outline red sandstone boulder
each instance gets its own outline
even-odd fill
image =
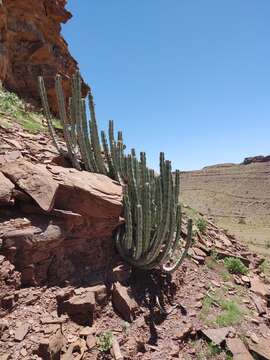
[[[54,204],[54,198],[58,187],[58,183],[54,180],[50,172],[47,171],[45,165],[36,165],[24,160],[20,160],[22,161],[17,161],[8,163],[2,166],[0,169],[4,175],[10,179],[18,188],[24,191],[33,198],[42,209],[46,211],[50,211]]]
[[[1,244],[0,253],[6,256],[16,267],[21,273],[22,285],[35,285],[45,283],[61,283],[69,279],[77,279],[84,280],[87,284],[97,274],[102,277],[102,269],[106,267],[114,253],[113,231],[121,222],[120,217],[122,210],[122,188],[118,183],[103,175],[69,169],[58,166],[49,166],[31,163],[23,159],[6,163],[0,167],[0,173],[2,180],[1,195],[8,203],[6,222],[2,217],[0,221],[0,232]],[[101,279],[94,279],[95,283]]]
[[[95,308],[96,307],[95,300],[95,294],[92,292],[87,292],[80,295],[76,295],[65,301],[64,302],[62,308],[63,313],[67,313],[71,319],[75,322],[79,324],[84,324],[88,325],[93,323]]]

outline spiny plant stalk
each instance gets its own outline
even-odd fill
[[[78,160],[74,150],[74,145],[72,141],[72,137],[69,130],[68,129],[69,125],[67,116],[65,100],[62,87],[61,84],[61,76],[57,74],[56,79],[55,85],[56,87],[56,91],[58,106],[60,117],[60,119],[63,129],[64,136],[67,148],[68,153],[68,157],[69,157],[74,168],[78,169],[76,170],[81,170],[81,167]]]
[[[96,121],[95,108],[94,102],[91,90],[90,88],[89,97],[89,102],[90,116],[91,120],[89,122],[90,131],[93,149],[95,154],[95,158],[97,166],[97,169],[99,173],[106,174],[106,170],[103,157],[102,155],[100,143],[99,139],[97,123]]]
[[[177,169],[173,176],[170,161],[166,160],[163,152],[160,153],[160,170],[159,175],[147,166],[147,158],[145,153],[141,152],[138,159],[134,148],[126,155],[122,132],[120,130],[115,138],[113,121],[109,120],[108,139],[105,132],[101,131],[101,143],[99,136],[93,96],[90,90],[89,99],[90,121],[87,120],[85,101],[81,95],[81,76],[77,71],[72,80],[72,96],[69,100],[67,110],[62,86],[61,75],[56,76],[56,91],[60,118],[63,128],[67,151],[61,148],[56,135],[53,129],[46,91],[43,79],[39,78],[41,98],[50,133],[53,139],[54,144],[59,152],[69,159],[73,167],[79,170],[84,169],[88,171],[104,174],[121,183],[123,187],[123,203],[125,223],[117,229],[115,239],[119,254],[127,261],[135,267],[146,270],[150,270],[159,266],[166,272],[173,272],[180,266],[187,253],[192,241],[192,222],[190,219],[186,226],[186,232],[182,227],[182,215],[179,201],[180,189],[180,173]]]
[[[65,151],[63,150],[59,144],[57,136],[54,130],[54,128],[52,122],[52,117],[50,111],[49,106],[46,89],[45,86],[44,81],[45,80],[41,77],[38,78],[39,83],[39,87],[42,104],[46,120],[47,120],[48,129],[55,147],[60,154],[65,155]]]

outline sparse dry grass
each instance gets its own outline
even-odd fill
[[[26,130],[32,133],[47,132],[47,127],[43,125],[44,118],[41,114],[28,110],[26,104],[14,93],[9,92],[0,87],[0,114],[7,117],[20,124]],[[6,128],[10,128],[10,122],[1,117],[1,126]],[[57,119],[53,119],[53,124],[56,129],[61,129],[60,123]]]
[[[221,291],[208,293],[203,300],[203,304],[200,315],[201,320],[208,325],[213,326],[220,327],[234,325],[239,324],[242,320],[245,313],[244,309],[241,308],[237,297],[227,299],[224,294],[224,289],[219,290]]]

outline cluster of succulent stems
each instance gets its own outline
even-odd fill
[[[72,79],[72,95],[66,105],[61,76],[57,74],[55,84],[60,120],[62,125],[65,143],[65,149],[61,146],[53,125],[47,95],[43,78],[39,76],[39,85],[43,108],[52,140],[58,152],[67,158],[75,169],[88,171],[106,175],[119,182],[123,188],[123,203],[125,224],[117,228],[115,235],[116,247],[120,255],[127,261],[137,268],[148,270],[158,267],[162,268],[165,272],[172,272],[181,264],[185,257],[192,240],[192,221],[188,219],[185,232],[182,228],[182,217],[181,206],[179,202],[180,188],[180,173],[178,169],[173,175],[171,167],[171,162],[165,159],[164,153],[160,152],[160,170],[159,175],[147,166],[146,154],[142,151],[137,159],[135,148],[128,154],[126,154],[121,130],[115,136],[113,120],[109,121],[108,137],[103,130],[99,136],[94,101],[91,89],[88,96],[90,119],[87,119],[86,102],[82,97],[81,88],[81,78],[80,73],[76,72]]]

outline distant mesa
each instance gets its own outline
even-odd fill
[[[202,168],[202,170],[205,170],[217,168],[229,168],[237,164],[233,163],[222,163],[220,164],[209,165]]]
[[[233,163],[223,163],[212,165],[206,166],[201,169],[204,170],[208,170],[220,168],[230,168],[234,166],[242,165],[246,165],[254,163],[261,163],[270,162],[270,155],[265,156],[261,155],[257,155],[259,156],[247,157],[245,158],[243,162],[239,164]]]

